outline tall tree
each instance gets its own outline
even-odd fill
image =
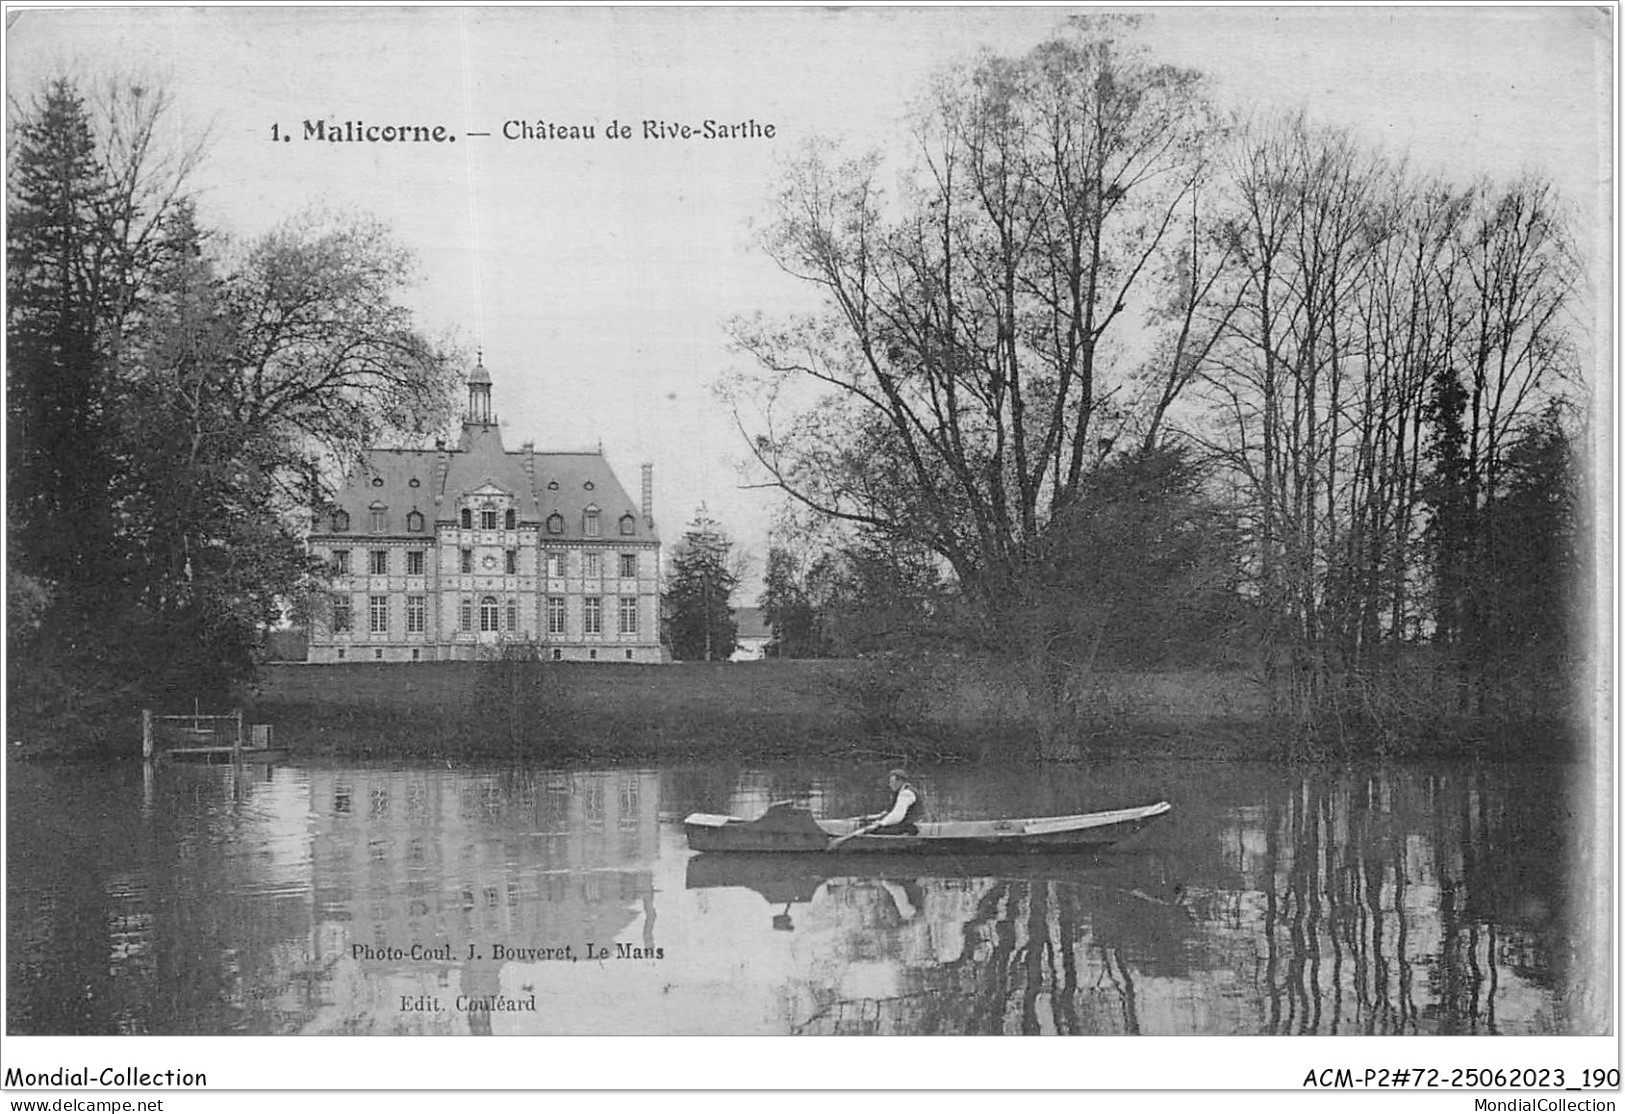
[[[419,335],[397,296],[411,274],[410,259],[375,223],[356,219],[296,220],[233,257],[200,228],[185,184],[203,148],[166,135],[164,94],[130,82],[102,82],[88,101],[73,80],[53,81],[32,104],[13,106],[17,138],[8,197],[8,597],[24,620],[10,627],[10,712],[63,726],[73,714],[122,713],[177,686],[189,694],[219,692],[249,671],[254,639],[307,574],[299,521],[339,457],[376,438],[437,428],[449,410],[455,355]]]
[[[756,456],[774,484],[818,512],[868,528],[878,537],[927,545],[949,563],[961,587],[1015,651],[1042,667],[1048,639],[1038,604],[1044,533],[1052,521],[1077,503],[1091,471],[1119,435],[1154,429],[1188,378],[1189,340],[1152,349],[1186,366],[1151,379],[1169,387],[1146,396],[1154,412],[1130,417],[1114,398],[1129,376],[1108,357],[1133,304],[1180,304],[1158,293],[1190,235],[1217,125],[1194,72],[1153,63],[1098,20],[1017,60],[988,57],[937,82],[914,126],[921,162],[896,200],[882,194],[878,157],[838,162],[816,149],[790,169],[765,247],[786,271],[822,293],[828,312],[784,326],[742,321],[734,338],[766,373],[733,384]],[[788,400],[804,401],[810,389],[816,401],[789,417],[779,411]],[[1175,334],[1191,321],[1183,311],[1159,319]],[[1208,288],[1186,266],[1185,295]]]
[[[739,579],[730,562],[732,541],[702,505],[673,551],[673,567],[666,592],[669,638],[673,655],[680,660],[720,661],[729,659],[737,644],[737,626],[730,599]]]
[[[99,215],[109,192],[87,108],[76,86],[64,79],[53,82],[34,105],[17,107],[16,144],[10,173],[7,278],[8,526],[25,570],[46,578],[90,582],[99,578],[109,549],[111,528],[105,496],[112,468],[104,431],[109,413],[109,340],[104,331],[104,309],[109,300],[108,246],[99,235]]]
[[[799,658],[820,656],[821,648],[818,642],[814,612],[805,587],[804,577],[793,554],[782,545],[770,546],[764,578],[764,587],[758,602],[765,621],[772,632],[772,641],[767,651],[768,657]]]

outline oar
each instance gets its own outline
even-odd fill
[[[837,837],[830,842],[825,849],[827,852],[836,850],[846,842],[858,836],[866,834],[882,825],[877,821],[844,836]]]

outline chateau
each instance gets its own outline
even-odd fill
[[[467,660],[499,656],[511,644],[531,646],[551,661],[659,662],[659,543],[652,515],[652,464],[642,467],[641,503],[634,504],[600,452],[538,452],[528,440],[518,451],[505,450],[491,407],[491,379],[481,360],[469,376],[467,406],[459,442],[429,450],[373,449],[345,480],[332,506],[312,526],[310,549],[332,568],[332,592],[311,623],[308,658],[311,663]]]

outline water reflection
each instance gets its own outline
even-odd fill
[[[1170,883],[1156,860],[1112,864],[1088,857],[927,856],[899,861],[871,856],[800,857],[787,865],[776,856],[700,855],[687,864],[688,888],[739,887],[757,892],[770,909],[773,930],[803,932],[797,952],[806,973],[788,984],[791,1033],[1138,1033],[1131,967],[1180,974],[1181,952],[1192,925],[1178,883]]]
[[[1610,977],[1582,958],[1608,937],[1566,852],[1571,799],[1562,769],[1404,766],[1296,773],[1260,766],[1135,763],[1089,768],[926,769],[919,777],[935,817],[1069,812],[1170,798],[1176,809],[1130,853],[1090,857],[694,856],[661,814],[700,810],[752,815],[772,800],[798,799],[824,815],[852,815],[884,805],[874,773],[817,764],[648,770],[453,770],[437,765],[75,769],[14,765],[8,772],[8,1028],[21,1033],[923,1033],[1367,1034],[1607,1032]]]

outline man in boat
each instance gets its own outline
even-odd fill
[[[895,797],[889,812],[861,817],[862,823],[879,822],[867,833],[874,835],[918,835],[918,821],[923,817],[923,796],[910,782],[906,771],[900,768],[891,770],[888,776],[888,785]]]

